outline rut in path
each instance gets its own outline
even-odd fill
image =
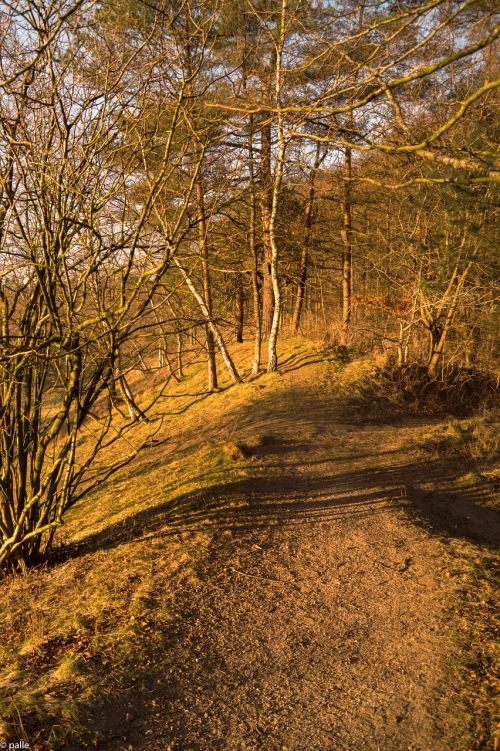
[[[463,518],[474,535],[499,534],[491,525],[490,512],[462,498],[429,494],[422,487],[431,480],[446,482],[451,470],[439,461],[427,462],[415,451],[426,425],[424,420],[396,424],[350,424],[318,399],[318,393],[292,386],[278,403],[269,398],[260,427],[242,413],[238,418],[239,435],[250,437],[263,425],[269,433],[268,439],[254,448],[251,476],[178,501],[170,513],[170,524],[182,526],[198,506],[214,532],[209,552],[200,565],[196,576],[180,596],[182,616],[154,655],[155,666],[145,684],[123,701],[103,709],[101,719],[112,739],[98,746],[103,749],[136,749],[184,751],[336,751],[360,749],[387,751],[446,751],[469,747],[466,713],[452,673],[459,642],[458,624],[455,617],[460,581],[450,574],[450,541],[461,534]],[[458,514],[450,527],[440,526],[454,508]],[[154,521],[143,519],[143,532],[154,530]]]

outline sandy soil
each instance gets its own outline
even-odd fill
[[[244,410],[235,418],[236,452],[248,457],[250,469],[246,477],[195,497],[180,498],[170,513],[172,525],[182,526],[186,508],[198,504],[215,523],[209,553],[179,597],[181,616],[153,655],[149,677],[120,700],[96,711],[93,721],[106,730],[100,750],[141,749],[152,751],[355,751],[444,751],[469,749],[469,714],[456,671],[466,646],[459,616],[465,570],[456,549],[466,540],[479,548],[500,538],[491,508],[476,504],[478,490],[452,495],[451,468],[440,460],[416,452],[430,421],[408,419],[383,423],[339,413],[334,400],[324,400],[320,388],[306,390],[293,381],[280,401],[262,395],[261,426]]]

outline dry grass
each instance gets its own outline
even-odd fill
[[[202,554],[208,542],[208,536],[199,533],[166,540],[150,539],[138,543],[123,543],[117,548],[89,553],[63,563],[30,573],[24,577],[12,577],[2,585],[1,602],[3,611],[1,660],[3,669],[2,691],[4,695],[2,715],[13,727],[13,736],[25,733],[32,746],[39,731],[45,738],[51,726],[47,748],[63,748],[69,737],[74,741],[81,729],[80,715],[90,711],[93,705],[102,703],[108,695],[124,690],[134,675],[142,656],[150,653],[155,632],[176,618],[176,609],[168,585],[193,575],[193,562]]]
[[[452,417],[438,422],[430,428],[420,446],[422,456],[427,458],[447,460],[461,465],[462,471],[455,485],[460,485],[465,493],[468,487],[472,488],[482,485],[494,491],[500,487],[500,413],[494,410],[490,412],[462,419]]]
[[[235,387],[225,381],[221,366],[222,389],[208,398],[204,392],[205,366],[192,365],[180,383],[171,382],[164,398],[158,400],[152,422],[139,426],[135,441],[143,441],[152,433],[156,434],[134,462],[71,510],[61,537],[61,548],[51,565],[3,580],[0,585],[0,735],[27,739],[32,749],[48,750],[91,747],[99,738],[100,724],[109,697],[124,699],[150,680],[156,654],[169,648],[181,613],[175,595],[187,583],[196,581],[199,564],[207,553],[214,530],[209,510],[200,505],[200,492],[219,488],[256,474],[256,459],[279,439],[269,424],[270,405],[282,404],[287,416],[294,415],[287,388],[293,378],[305,387],[319,389],[319,395],[354,421],[373,417],[380,405],[368,414],[366,404],[366,384],[378,371],[381,362],[367,356],[344,364],[326,358],[310,343],[298,338],[283,343],[281,374],[265,374],[249,379],[252,345],[234,345],[235,358],[248,380]],[[420,448],[424,457],[435,451],[439,456],[453,450],[460,461],[467,453],[484,473],[493,472],[490,460],[498,439],[494,436],[499,417],[485,416],[459,420],[435,420]],[[490,668],[484,650],[489,650],[490,635],[473,616],[491,596],[490,562],[470,550],[463,555],[479,559],[472,575],[482,580],[478,605],[472,604],[464,617],[474,624],[470,645],[477,655],[474,664],[486,666],[476,685],[490,697]],[[140,404],[162,390],[158,375],[135,374],[130,380]],[[118,442],[109,449],[104,461],[113,462],[129,445]],[[176,516],[176,502],[182,497],[183,511]],[[245,503],[245,499],[234,497],[230,503]]]
[[[497,379],[493,373],[482,371],[474,371],[465,368],[451,367],[446,370],[438,377],[430,377],[425,367],[417,364],[406,365],[400,368],[393,360],[381,355],[374,357],[370,355],[361,360],[353,361],[369,363],[365,379],[358,381],[358,392],[354,397],[359,407],[363,404],[374,414],[393,413],[423,415],[453,415],[460,418],[469,417],[491,411],[498,403],[499,387]]]
[[[154,432],[154,440],[125,468],[71,511],[61,534],[60,547],[52,564],[2,580],[0,587],[0,737],[24,738],[32,749],[62,749],[72,745],[82,748],[98,739],[98,722],[93,737],[88,730],[88,717],[100,712],[108,697],[123,694],[124,702],[131,685],[146,679],[155,649],[166,648],[161,642],[179,617],[173,592],[182,590],[183,582],[196,577],[196,567],[206,552],[211,536],[210,528],[191,530],[169,524],[168,513],[153,533],[140,533],[141,514],[165,507],[177,496],[246,476],[247,455],[236,448],[241,430],[230,416],[260,396],[282,387],[281,377],[266,374],[237,386],[228,385],[221,365],[221,391],[208,397],[205,393],[205,366],[193,364],[179,383],[171,382],[164,398],[157,401],[152,423],[140,425],[133,438],[138,444]],[[280,355],[293,366],[315,358],[314,347],[300,338],[288,342]],[[131,379],[139,404],[162,390],[157,372],[149,376],[137,373]],[[252,345],[240,345],[236,355],[240,368],[249,375]],[[113,462],[130,446],[127,440],[112,445],[102,461]]]

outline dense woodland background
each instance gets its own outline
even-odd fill
[[[369,1],[359,0],[109,0],[1,0],[0,5],[0,492],[0,565],[9,568],[35,561],[48,550],[65,511],[135,456],[142,444],[132,442],[134,425],[149,420],[150,406],[134,398],[132,371],[157,370],[163,388],[151,398],[156,404],[189,361],[204,358],[208,362],[207,391],[217,390],[221,367],[233,382],[249,376],[231,356],[232,341],[254,341],[253,371],[279,369],[279,338],[299,332],[322,340],[343,359],[353,350],[383,349],[396,369],[423,384],[479,379],[490,387],[495,381],[495,341],[498,265],[495,216],[498,199],[498,19],[490,0]],[[129,449],[111,464],[98,460],[103,449],[127,435]],[[89,426],[92,441],[78,442],[84,426]]]

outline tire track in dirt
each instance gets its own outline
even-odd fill
[[[458,650],[457,624],[454,615],[461,582],[448,572],[453,558],[447,537],[417,516],[409,488],[441,471],[440,465],[422,464],[409,447],[423,426],[418,420],[396,428],[392,425],[350,425],[337,419],[312,391],[308,399],[302,390],[267,415],[266,424],[274,436],[254,451],[255,470],[250,478],[237,486],[248,502],[232,510],[230,488],[218,515],[208,556],[200,564],[196,577],[180,596],[183,620],[168,649],[158,654],[146,701],[134,708],[134,722],[125,731],[124,741],[102,744],[102,749],[127,748],[157,751],[351,751],[445,751],[469,748],[466,714],[453,672]]]

